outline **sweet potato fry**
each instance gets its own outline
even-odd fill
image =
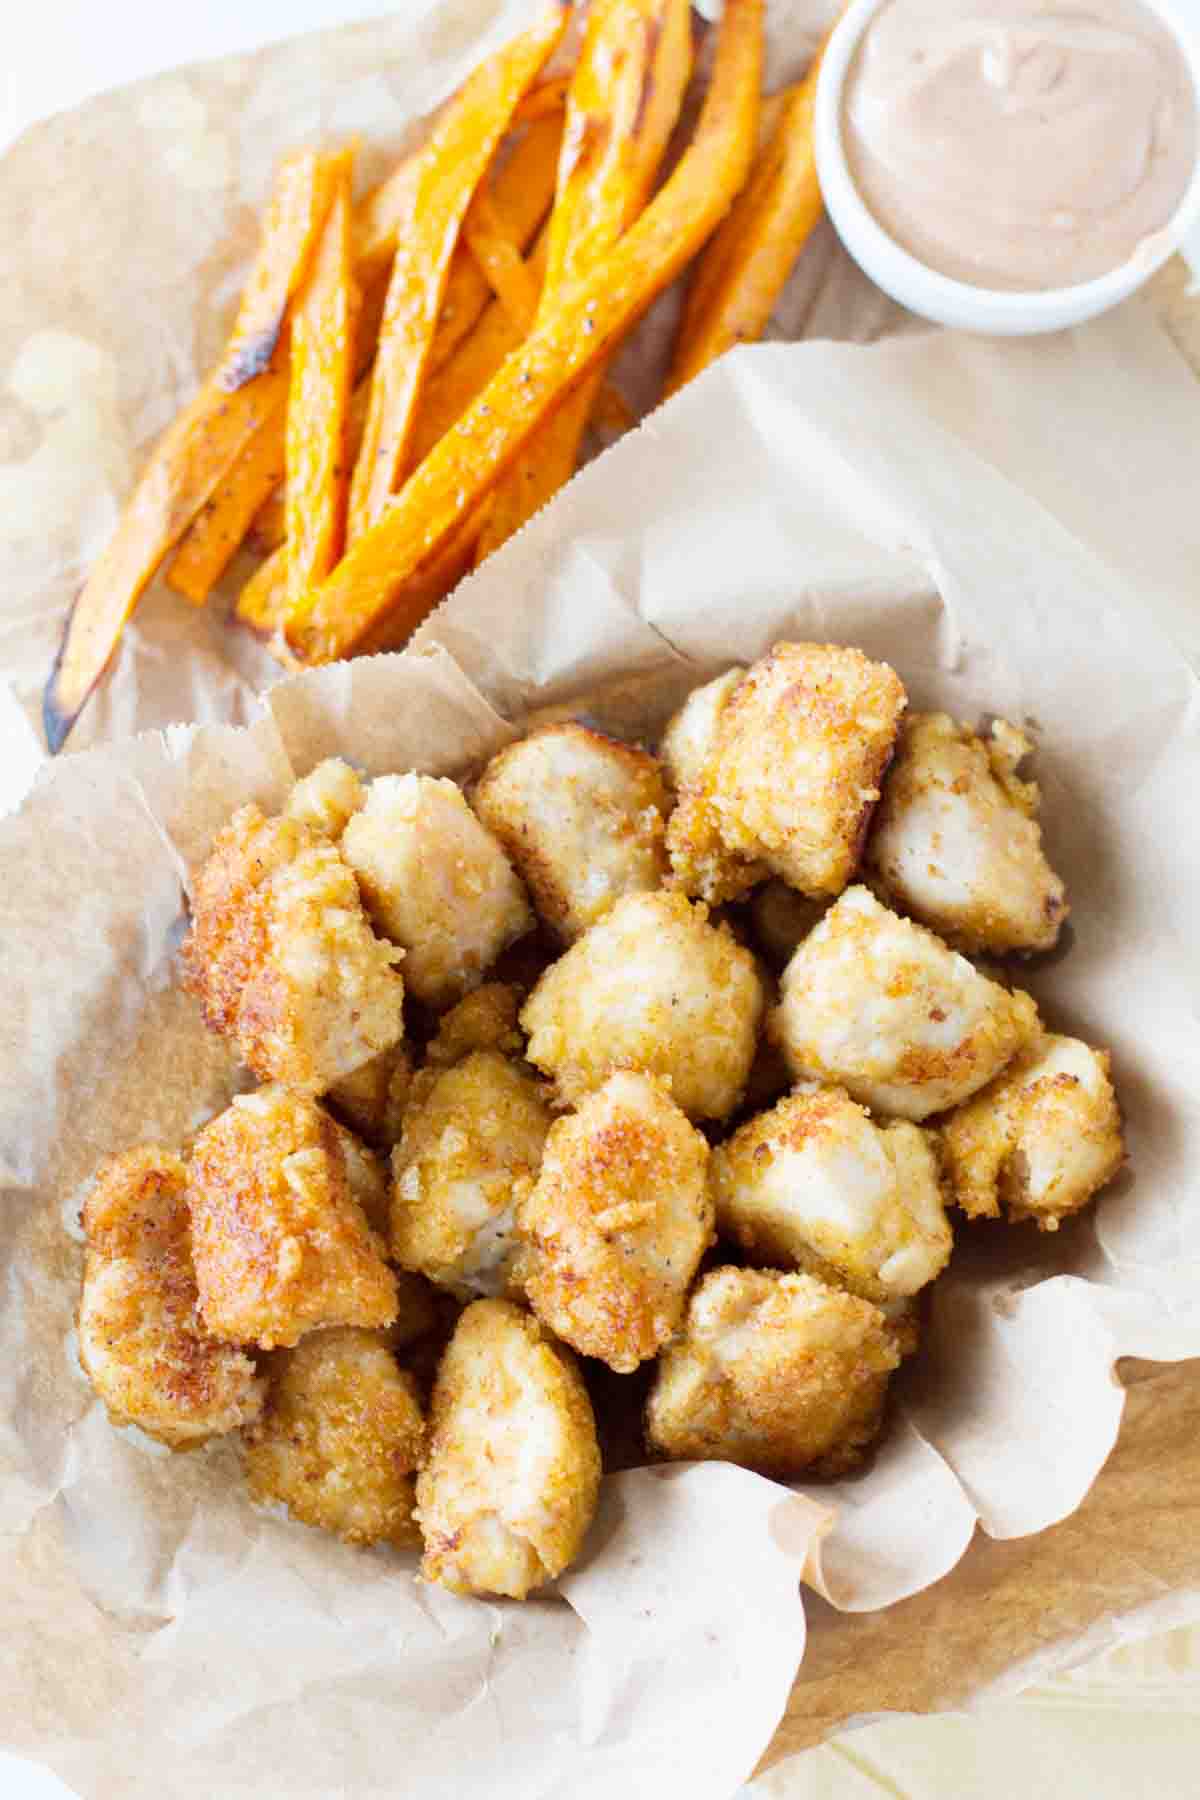
[[[643,208],[678,113],[691,69],[690,9],[687,0],[606,0],[594,9],[569,94],[555,208],[552,215],[548,273],[541,303],[543,317],[561,290],[605,253]],[[474,553],[477,564],[515,532],[570,477],[603,377],[602,367],[588,376],[535,436],[495,492]]]
[[[166,570],[165,579],[172,589],[195,604],[202,605],[241,544],[265,501],[279,485],[284,473],[284,423],[286,411],[286,388],[281,383],[278,402],[186,532]],[[278,542],[285,532],[281,521]]]
[[[463,226],[463,238],[495,294],[523,332],[529,328],[536,314],[539,292],[537,284],[532,281],[518,247],[508,234],[486,187],[481,187],[468,209]]]
[[[813,106],[821,58],[819,54],[805,79],[785,94],[776,127],[758,157],[745,188],[696,265],[674,349],[664,394],[672,394],[728,349],[758,339],[822,211],[813,147]]]
[[[330,208],[307,282],[299,294],[293,314],[286,434],[288,591],[291,601],[301,600],[311,584],[327,575],[343,551],[347,491],[346,468],[346,427],[354,363],[354,283],[350,264],[351,232],[349,173],[348,169]]]
[[[697,251],[723,217],[746,177],[756,140],[762,49],[762,0],[726,0],[713,75],[693,141],[664,187],[611,251],[561,293],[553,307],[406,483],[370,531],[359,540],[288,625],[289,642],[307,664],[332,660],[358,649],[385,621],[411,629],[421,618],[420,581],[461,526],[512,465],[526,443],[579,381],[595,368]]]
[[[517,123],[529,123],[563,111],[570,82],[569,75],[555,75],[538,82],[529,92],[518,108],[515,117]]]
[[[73,606],[43,697],[43,723],[51,752],[60,749],[82,707],[114,653],[125,625],[158,565],[182,535],[286,391],[284,324],[289,301],[302,281],[334,193],[342,158],[306,150],[287,159],[280,168],[262,239],[226,349],[219,364],[158,444],[133,492],[112,539],[92,569]]]
[[[379,516],[407,465],[416,405],[446,288],[450,263],[466,210],[518,105],[563,34],[569,14],[560,0],[555,0],[535,25],[471,74],[440,119],[419,157],[410,226],[398,236],[374,371],[365,435],[351,482],[348,535],[352,544]]]
[[[246,535],[248,547],[264,557],[284,541],[286,529],[286,495],[282,480],[282,467],[280,471],[281,481],[272,490],[256,509]]]

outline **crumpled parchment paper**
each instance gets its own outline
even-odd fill
[[[1200,1122],[1194,930],[1200,851],[1192,820],[1200,713],[1184,649],[1200,649],[1192,592],[1200,535],[1194,499],[1200,402],[1158,329],[1135,308],[1050,342],[1000,345],[922,334],[866,348],[815,343],[738,352],[588,470],[425,626],[412,653],[304,674],[254,699],[273,671],[220,617],[152,595],[72,755],[44,773],[21,814],[0,826],[0,1260],[0,1516],[10,1655],[0,1673],[7,1743],[47,1761],[86,1795],[330,1794],[727,1795],[768,1744],[804,1649],[801,1569],[824,1595],[779,1748],[808,1741],[851,1713],[952,1703],[1094,1640],[1114,1618],[1192,1606],[1200,1560],[1178,1519],[1200,1402],[1185,1373],[1140,1369],[1130,1434],[1089,1496],[1122,1422],[1115,1359],[1200,1355],[1194,1238]],[[1036,736],[1048,842],[1074,900],[1070,945],[1027,975],[1050,1021],[1112,1046],[1134,1161],[1093,1214],[1050,1239],[1002,1228],[971,1233],[938,1291],[926,1354],[900,1381],[894,1430],[864,1477],[800,1495],[731,1468],[633,1472],[610,1480],[587,1557],[552,1598],[524,1608],[464,1602],[414,1584],[404,1558],[352,1551],[248,1508],[230,1445],[176,1458],[108,1425],[72,1360],[78,1205],[99,1155],[143,1136],[178,1139],[227,1098],[241,1078],[172,983],[188,875],[237,801],[277,803],[292,775],[339,751],[369,769],[463,769],[498,747],[533,710],[583,707],[621,731],[652,732],[686,687],[784,634],[848,640],[895,662],[917,704],[1024,719]],[[70,591],[110,523],[139,453],[213,352],[274,153],[311,132],[359,129],[394,145],[522,8],[449,5],[143,85],[32,132],[0,171],[0,209],[17,276],[0,299],[0,664],[12,687],[3,705],[30,715]],[[780,333],[874,337],[900,322],[824,239],[815,243],[781,308]],[[668,299],[624,375],[636,393],[667,328]],[[210,724],[110,742],[183,716]],[[794,56],[795,8],[772,14]]]

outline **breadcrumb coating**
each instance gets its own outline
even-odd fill
[[[574,942],[624,894],[658,889],[667,871],[664,837],[668,795],[657,760],[645,751],[614,740],[575,721],[544,726],[501,751],[486,768],[473,793],[474,810],[501,843],[527,885],[539,916],[564,945]]]
[[[948,1261],[953,1241],[942,1198],[935,1134],[903,1120],[881,1127],[839,1087],[796,1093],[742,1127],[712,1155],[711,1175],[719,1228],[755,1260],[780,1268],[797,1267],[876,1302],[910,1296],[936,1277]]]
[[[356,874],[371,918],[379,932],[406,950],[405,979],[412,994],[432,1007],[445,1008],[477,985],[505,947],[533,927],[533,917],[521,885],[498,843],[479,821],[452,780],[410,773],[377,778],[369,788],[365,805],[347,824],[341,843],[342,854]]]
[[[286,816],[335,841],[340,838],[348,821],[364,805],[366,794],[364,784],[354,769],[341,758],[328,758],[293,786],[285,808]]]
[[[340,1119],[376,1150],[389,1151],[398,1139],[413,1079],[411,1055],[403,1044],[398,1044],[371,1059],[333,1085],[326,1096],[326,1102]]]
[[[210,1338],[199,1320],[185,1196],[186,1168],[178,1155],[151,1143],[109,1158],[102,1164],[81,1216],[87,1242],[78,1324],[79,1361],[115,1425],[133,1424],[173,1449],[184,1449],[233,1430],[258,1416],[265,1386],[245,1352]]]
[[[722,712],[713,760],[711,799],[723,843],[731,850],[762,859],[770,870],[801,892],[816,897],[838,895],[855,873],[883,775],[891,758],[907,695],[898,677],[888,665],[868,660],[859,650],[832,645],[781,643],[749,670]]]
[[[351,1327],[312,1332],[294,1349],[276,1352],[270,1359],[270,1388],[263,1416],[246,1434],[245,1467],[250,1492],[257,1501],[283,1503],[297,1521],[333,1533],[352,1545],[384,1542],[415,1548],[421,1539],[413,1517],[416,1472],[424,1452],[426,1431],[419,1392],[414,1378],[399,1367],[384,1334]]]
[[[1009,993],[926,929],[890,912],[863,885],[848,889],[796,951],[781,978],[781,1002],[769,1024],[796,1077],[841,1086],[875,1112],[917,1121],[958,1104],[990,1080],[1040,1028],[1033,1000],[1020,990]]]
[[[391,1248],[396,1261],[464,1298],[513,1292],[512,1271],[518,1248],[515,1208],[535,1182],[550,1121],[538,1081],[494,1050],[481,1050],[419,1082],[392,1160]]]
[[[523,1056],[525,1040],[518,1023],[523,991],[516,986],[493,981],[485,983],[441,1016],[436,1034],[427,1046],[425,1056],[426,1068],[444,1068],[460,1061],[474,1050],[496,1050],[510,1056]]]
[[[309,1330],[335,1325],[386,1326],[397,1317],[396,1281],[385,1260],[385,1245],[369,1223],[364,1198],[378,1214],[382,1194],[380,1170],[363,1147],[322,1108],[278,1085],[238,1097],[198,1135],[193,1148],[187,1191],[200,1310],[206,1327],[215,1337],[269,1347],[294,1345]]]
[[[730,849],[724,842],[712,800],[716,750],[721,719],[747,671],[736,666],[691,693],[664,730],[659,752],[676,796],[676,804],[668,819],[666,841],[671,870],[671,885],[715,905],[738,899],[768,874],[759,860]]]
[[[1062,1219],[1080,1210],[1119,1170],[1125,1157],[1121,1121],[1112,1081],[1110,1054],[1069,1036],[1047,1033],[1025,1048],[1003,1073],[946,1121],[941,1136],[956,1203],[970,1216],[998,1217],[1002,1209],[1012,1221],[1033,1219],[1042,1230],[1055,1231]]]
[[[401,955],[375,936],[364,912],[355,879],[335,846],[292,818],[266,819],[254,805],[241,808],[218,836],[211,854],[196,878],[192,900],[192,927],[182,949],[183,987],[199,999],[208,1028],[233,1039],[243,1061],[263,1080],[281,1080],[297,1091],[316,1095],[402,1039],[404,984],[395,966]]]
[[[518,1221],[527,1243],[517,1266],[530,1303],[543,1322],[574,1349],[626,1374],[657,1353],[681,1321],[687,1291],[706,1247],[713,1239],[713,1205],[707,1186],[708,1144],[658,1082],[642,1073],[618,1072],[551,1129],[536,1187],[519,1208]]]
[[[570,1352],[558,1345],[532,1316],[507,1300],[480,1300],[465,1309],[439,1370],[432,1399],[428,1454],[417,1482],[417,1518],[425,1544],[423,1577],[459,1593],[497,1594],[518,1598],[559,1575],[577,1556],[596,1507],[601,1469],[593,1415],[587,1393]]]
[[[651,1449],[672,1459],[723,1459],[783,1480],[808,1472],[835,1476],[856,1467],[879,1431],[889,1376],[901,1355],[883,1312],[864,1299],[828,1287],[809,1275],[721,1267],[704,1276],[691,1298],[683,1334],[662,1353],[647,1409],[647,1437]]]
[[[763,985],[752,954],[737,943],[727,926],[709,924],[705,905],[691,903],[680,893],[626,895],[541,978],[521,1014],[531,1062],[554,1078],[560,1100],[574,1105],[619,1069],[632,1067],[662,1078],[677,1105],[692,1118],[725,1118],[737,1105],[749,1075],[765,1001]]]
[[[1019,780],[1014,769],[1032,745],[1019,728],[997,720],[988,743],[944,714],[914,714],[906,720],[868,842],[865,859],[868,878],[885,901],[919,920],[964,950],[977,952],[1044,951],[1055,945],[1068,908],[1064,886],[1045,860],[1037,817],[1039,794],[1036,784]]]

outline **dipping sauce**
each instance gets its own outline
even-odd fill
[[[1031,0],[887,0],[868,27],[848,73],[843,100],[843,140],[849,169],[865,204],[893,240],[934,270],[972,285],[1009,290],[1044,290],[1089,281],[1125,263],[1169,224],[1190,182],[1197,151],[1196,99],[1186,59],[1167,26],[1137,0],[1085,0],[1057,5]]]

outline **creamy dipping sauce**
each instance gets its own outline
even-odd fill
[[[1125,263],[1167,226],[1189,186],[1197,150],[1196,99],[1185,57],[1167,27],[1136,0],[1080,0],[1077,6],[1026,0],[887,0],[867,28],[848,72],[843,101],[843,140],[850,172],[866,205],[891,238],[932,269],[978,287],[1040,291],[1088,281]]]

